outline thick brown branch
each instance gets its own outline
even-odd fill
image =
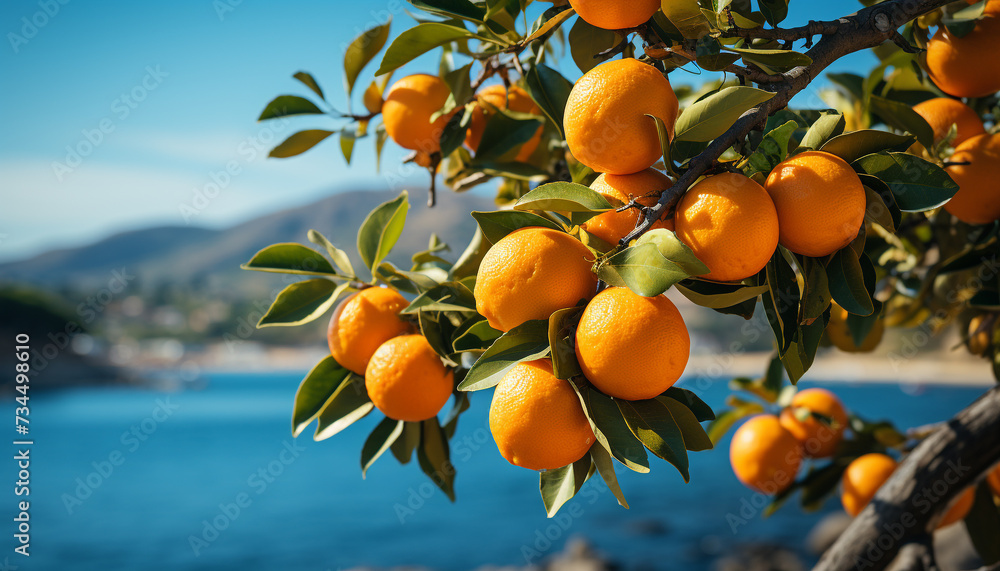
[[[785,42],[792,42],[803,39],[810,40],[813,36],[835,34],[847,18],[843,18],[835,21],[810,21],[807,25],[794,28],[742,28],[735,26],[722,32],[723,37],[736,37],[750,40],[754,39],[775,40]],[[812,43],[806,43],[808,47]]]
[[[909,454],[874,498],[823,556],[814,571],[883,570],[904,548],[908,561],[925,569],[934,565],[932,552],[923,547],[945,506],[960,493],[975,482],[1000,459],[1000,386],[993,388],[928,437]]]
[[[835,21],[836,33],[823,36],[807,53],[812,61],[809,65],[796,67],[782,74],[783,82],[766,84],[763,88],[776,92],[774,97],[744,113],[725,133],[717,138],[700,154],[689,162],[689,166],[672,187],[663,193],[658,203],[649,209],[637,228],[622,240],[623,246],[648,230],[654,222],[673,209],[679,199],[696,180],[708,170],[726,150],[744,138],[752,130],[762,125],[771,114],[787,106],[792,97],[804,89],[829,65],[845,55],[877,46],[892,39],[898,28],[921,15],[946,4],[950,0],[887,0]],[[828,22],[812,23],[825,26]]]

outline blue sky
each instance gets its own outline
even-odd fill
[[[347,42],[363,30],[393,17],[393,37],[413,23],[402,0],[345,1],[181,0],[173,2],[84,2],[80,0],[9,0],[0,5],[0,66],[6,81],[0,115],[5,134],[0,139],[0,260],[18,259],[56,247],[81,245],[120,231],[155,225],[226,226],[266,213],[307,203],[339,190],[425,188],[427,173],[402,171],[397,166],[405,153],[391,144],[386,147],[384,175],[375,175],[373,140],[359,140],[352,166],[347,167],[333,138],[300,158],[265,160],[270,147],[301,128],[333,128],[337,122],[315,117],[273,124],[254,122],[262,108],[275,94],[311,94],[290,76],[299,69],[313,72],[336,107],[345,108],[341,63]],[[818,3],[793,0],[788,23],[832,18],[855,11],[860,6],[853,0]],[[865,54],[843,60],[833,69],[846,70],[867,68],[872,56]],[[406,68],[407,72],[434,71],[437,60],[425,57]],[[675,83],[698,83],[706,77],[677,73],[670,76]],[[196,194],[214,191],[212,183],[221,186],[214,198],[196,203]],[[563,72],[573,80],[580,75],[571,62],[563,62]],[[799,105],[822,106],[812,93],[798,99]],[[182,215],[182,205],[201,206],[197,215]],[[359,80],[358,98],[378,61]],[[533,16],[546,4],[529,9]]]

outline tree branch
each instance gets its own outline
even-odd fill
[[[873,499],[822,557],[813,571],[882,570],[899,554],[908,557],[906,561],[920,566],[910,568],[932,569],[934,553],[919,545],[926,542],[944,507],[959,494],[982,477],[1000,458],[1000,386],[996,386],[929,436],[908,455]]]
[[[790,33],[789,38],[818,29],[825,32],[827,25],[836,25],[835,32],[824,35],[806,54],[812,59],[811,64],[794,68],[782,74],[783,82],[769,83],[763,88],[776,92],[774,97],[744,113],[724,134],[717,138],[700,154],[691,160],[687,171],[681,175],[672,187],[664,192],[657,204],[647,210],[646,215],[635,229],[620,242],[624,246],[647,231],[655,221],[672,210],[685,191],[728,149],[765,121],[773,113],[787,106],[792,97],[804,89],[830,64],[847,54],[877,46],[893,39],[899,27],[923,14],[946,4],[950,0],[887,0],[881,3],[865,8],[854,14],[831,22],[812,22],[805,27],[782,30]],[[755,33],[768,33],[775,31],[758,28],[747,31]]]

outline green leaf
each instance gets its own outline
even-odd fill
[[[660,396],[655,399],[666,407],[681,432],[686,449],[690,451],[700,451],[712,449],[713,443],[692,411],[681,402],[667,396]]]
[[[450,460],[450,454],[448,442],[437,418],[437,416],[421,422],[421,443],[417,451],[418,462],[423,472],[428,475],[431,479],[448,497],[451,501],[455,502],[454,485],[455,469]]]
[[[834,254],[827,266],[827,273],[829,280],[830,293],[835,301],[850,313],[858,315],[869,315],[874,311],[874,307],[862,265],[858,257],[851,248],[844,248]]]
[[[975,499],[972,507],[964,522],[970,538],[976,550],[987,566],[1000,562],[1000,544],[997,540],[1000,535],[1000,511],[995,504],[989,487],[986,482],[980,482],[976,488]]]
[[[349,129],[345,129],[340,131],[339,141],[342,153],[347,164],[350,165],[357,136],[353,130]]]
[[[337,389],[324,406],[318,416],[318,424],[313,440],[320,441],[332,437],[368,414],[373,410],[374,405],[368,396],[363,378],[352,373]]]
[[[325,100],[324,93],[316,80],[309,72],[299,71],[292,76],[305,85],[320,97],[320,98]]]
[[[762,295],[762,304],[776,339],[778,349],[780,354],[785,354],[795,335],[798,321],[800,294],[794,269],[788,263],[779,250],[768,263],[765,269],[769,291]]]
[[[737,54],[721,53],[721,45],[718,39],[710,35],[705,35],[698,40],[695,47],[695,51],[696,61],[699,67],[709,71],[722,71],[728,66],[735,62],[740,57]]]
[[[278,294],[266,313],[261,318],[257,324],[258,328],[270,326],[297,326],[313,321],[325,313],[350,286],[350,282],[345,282],[339,285],[327,278],[315,278],[294,283],[287,286]]]
[[[813,149],[819,149],[828,140],[843,133],[846,123],[844,116],[842,114],[834,112],[824,112],[809,128],[799,143],[799,147]]]
[[[367,471],[374,463],[402,434],[405,422],[392,419],[387,417],[378,424],[366,440],[362,448],[361,457],[362,476],[365,478]]]
[[[689,390],[674,386],[667,389],[663,396],[671,398],[685,405],[694,415],[698,422],[702,422],[715,420],[716,416],[712,409],[694,393]]]
[[[915,136],[920,143],[927,149],[932,149],[934,145],[934,134],[933,129],[924,118],[915,111],[909,105],[874,95],[870,95],[870,109],[880,117],[883,122],[891,127],[907,132]]]
[[[668,19],[686,39],[699,39],[711,30],[711,26],[696,0],[661,0],[661,9]]]
[[[617,477],[614,470],[614,465],[610,454],[601,443],[595,443],[590,450],[590,455],[598,472],[610,490],[615,496],[619,504],[626,509],[630,508],[620,487]]]
[[[539,121],[535,119],[515,119],[503,113],[493,113],[487,122],[473,162],[473,166],[481,162],[497,161],[509,153],[533,138],[541,126]]]
[[[324,247],[336,266],[345,276],[353,278],[355,274],[352,264],[346,252],[338,248],[334,245],[322,234],[315,230],[310,229],[307,235],[310,242]]]
[[[598,268],[598,277],[610,286],[627,287],[637,294],[646,297],[654,297],[661,294],[678,282],[689,277],[689,273],[676,264],[663,257],[655,243],[646,243],[626,248],[605,260]]]
[[[826,267],[823,261],[818,259],[804,256],[796,258],[803,275],[804,286],[802,291],[801,308],[803,320],[817,319],[824,313],[829,306],[832,299]]]
[[[750,157],[745,173],[750,176],[757,172],[767,175],[770,171],[787,157],[789,141],[798,127],[796,121],[790,120],[767,133]]]
[[[740,54],[744,62],[756,65],[763,68],[771,68],[776,71],[785,71],[800,66],[805,66],[812,63],[812,59],[805,54],[789,50],[779,49],[737,48],[727,46],[723,49]]]
[[[476,302],[473,293],[469,289],[459,282],[451,282],[437,285],[421,294],[411,302],[409,306],[403,310],[401,314],[415,314],[419,312],[452,312],[475,313]]]
[[[295,394],[292,418],[292,431],[293,437],[297,437],[318,416],[320,412],[333,396],[340,385],[349,377],[351,373],[334,360],[333,356],[327,356],[313,367],[301,383]]]
[[[782,362],[792,384],[796,384],[811,366],[813,362],[821,340],[826,324],[823,318],[819,318],[808,325],[799,325],[796,339],[782,357]]]
[[[420,423],[412,422],[403,422],[403,433],[393,442],[390,448],[393,454],[401,464],[407,464],[411,459],[413,453],[420,444]]]
[[[681,474],[686,484],[690,479],[687,452],[681,431],[668,410],[662,403],[654,399],[635,401],[617,401],[618,406],[632,432],[651,452],[675,466]]]
[[[574,319],[582,311],[583,307],[573,307],[559,310],[553,313],[548,320],[548,339],[551,350],[551,357],[553,368],[553,373],[556,378],[567,380],[582,374],[573,345],[572,328],[575,324]]]
[[[867,174],[859,173],[860,178],[866,190],[866,216],[877,223],[881,220],[886,223],[890,223],[890,227],[882,224],[884,228],[893,232],[898,228],[901,222],[901,212],[891,190],[887,184],[878,178]],[[890,220],[885,220],[886,214]]]
[[[984,12],[986,5],[986,1],[980,1],[956,11],[942,18],[941,22],[948,30],[949,34],[959,38],[966,36],[975,28],[976,21],[979,20]]]
[[[772,98],[774,93],[750,87],[729,86],[693,104],[684,110],[677,119],[675,127],[675,141],[684,141],[705,142],[710,141],[722,134],[746,111]]]
[[[726,284],[704,281],[685,280],[675,286],[684,296],[694,303],[700,306],[713,309],[727,308],[749,300],[754,300],[760,295],[768,291],[768,287],[764,285],[760,286],[745,286],[741,284]]]
[[[676,171],[671,159],[670,134],[667,127],[662,119],[651,114],[646,114],[646,116],[652,119],[656,125],[658,137],[660,144],[664,167],[669,174],[676,176]]]
[[[589,453],[575,463],[559,468],[540,472],[540,491],[548,518],[553,517],[563,505],[577,493],[591,474],[592,462]]]
[[[788,7],[788,0],[758,0],[759,7],[767,22],[773,26],[776,26],[787,17]]]
[[[536,211],[591,212],[596,214],[612,210],[616,207],[607,201],[605,196],[583,185],[570,182],[554,182],[538,186],[520,198],[514,206],[514,210],[525,211],[532,210]]]
[[[476,160],[472,166],[488,175],[502,177],[521,181],[540,182],[550,178],[550,174],[548,171],[527,163],[510,161],[504,162],[482,161]]]
[[[459,391],[473,391],[487,389],[497,385],[503,377],[512,367],[521,362],[539,359],[547,355],[549,351],[548,336],[548,323],[544,320],[530,320],[503,334],[474,364],[458,387]]]
[[[306,130],[295,133],[270,151],[269,157],[276,158],[286,158],[298,155],[310,149],[334,133],[333,131],[317,129]]]
[[[357,242],[358,251],[363,261],[373,271],[388,254],[397,241],[402,232],[405,222],[406,214],[409,208],[407,191],[403,191],[396,199],[382,204],[372,211],[363,222],[359,230]]]
[[[559,131],[560,135],[564,136],[563,120],[565,112],[565,105],[573,86],[573,84],[555,70],[543,64],[537,64],[527,71],[525,78],[527,90],[533,99]]]
[[[641,473],[649,473],[648,457],[644,446],[635,436],[625,421],[617,405],[615,400],[594,389],[585,388],[581,392],[581,397],[588,415],[592,423],[597,440],[616,459],[631,470]]]
[[[636,246],[648,243],[655,244],[659,252],[665,259],[675,264],[682,270],[691,275],[700,275],[709,273],[709,268],[695,256],[694,252],[676,236],[673,231],[661,228],[649,231],[642,235],[636,242]]]
[[[552,31],[575,14],[575,10],[568,6],[562,7],[554,7],[547,10],[534,22],[527,36],[521,41],[521,45],[526,45],[538,39]]]
[[[881,151],[891,149],[906,150],[916,138],[909,136],[905,136],[878,130],[859,130],[841,134],[830,139],[823,144],[819,150],[839,156],[847,162],[852,163],[860,157]]]
[[[424,22],[403,32],[392,42],[384,55],[376,75],[382,75],[395,70],[433,49],[456,40],[471,38],[476,36],[463,27],[439,22]]]
[[[494,244],[504,237],[516,230],[527,227],[542,227],[560,231],[564,230],[557,223],[538,215],[526,212],[510,211],[480,212],[475,210],[470,214],[476,219],[483,234],[490,243]]]
[[[474,4],[468,0],[408,0],[409,3],[420,9],[433,14],[446,17],[455,17],[471,21],[477,23],[483,22],[486,17],[486,11],[482,6]]]
[[[958,189],[958,185],[954,182],[944,169],[930,162],[911,154],[898,152],[880,152],[862,157],[854,163],[856,167],[886,183],[891,191],[900,210],[910,212],[924,211],[939,207],[952,198]]]
[[[453,348],[455,352],[477,351],[485,351],[498,338],[504,333],[492,328],[486,320],[472,322],[468,327],[460,327],[456,332],[453,344]]]
[[[582,18],[578,18],[569,32],[569,43],[572,58],[581,72],[586,73],[610,56],[598,58],[598,54],[615,46],[618,36],[613,30],[607,30],[591,25]]]
[[[269,272],[305,275],[338,275],[328,261],[318,252],[297,243],[280,243],[266,247],[258,252],[245,264],[241,265],[241,269]]]
[[[353,91],[356,81],[361,72],[384,46],[389,36],[391,21],[391,15],[386,23],[367,30],[352,41],[345,51],[344,60],[344,67],[346,91],[349,99]]]
[[[268,104],[259,116],[258,121],[290,116],[306,114],[324,114],[325,112],[309,100],[302,97],[290,95],[282,95],[277,97]]]

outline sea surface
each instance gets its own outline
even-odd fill
[[[420,566],[443,571],[471,570],[486,565],[524,565],[541,561],[562,549],[568,539],[581,536],[625,569],[710,569],[712,560],[745,544],[765,542],[789,546],[810,562],[803,540],[822,515],[840,510],[835,497],[818,513],[805,513],[792,504],[765,520],[756,512],[761,500],[738,483],[728,466],[728,441],[715,450],[691,454],[691,484],[685,484],[675,468],[657,459],[648,475],[619,470],[620,482],[632,509],[621,508],[597,477],[553,519],[546,518],[538,492],[538,474],[511,466],[500,457],[487,431],[488,392],[473,394],[473,408],[462,417],[451,453],[457,469],[456,504],[431,486],[414,462],[402,467],[386,453],[362,479],[359,465],[360,445],[379,418],[375,413],[328,441],[312,442],[311,429],[295,440],[290,435],[291,402],[301,374],[208,374],[198,389],[89,388],[34,394],[31,403],[31,557],[14,554],[13,527],[8,523],[5,544],[10,546],[0,559],[24,571],[39,569],[170,571],[219,569],[332,571],[358,567]],[[869,418],[890,417],[902,428],[945,420],[974,400],[983,388],[838,383],[833,387],[850,409]],[[720,407],[728,393],[726,383],[686,379],[680,384],[696,391],[714,407]],[[15,514],[15,463],[9,459],[3,471],[11,491],[2,513]],[[11,417],[15,403],[5,401]]]

